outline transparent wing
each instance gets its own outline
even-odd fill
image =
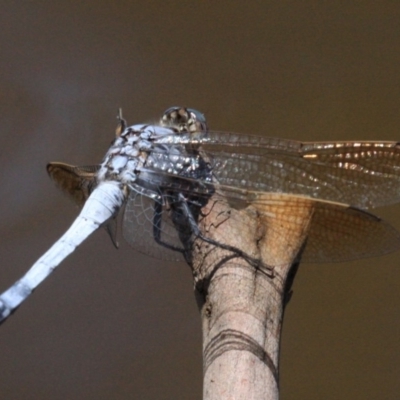
[[[47,165],[47,171],[50,177],[55,183],[58,188],[80,208],[82,208],[90,195],[97,185],[96,174],[100,167],[99,165],[81,166],[76,166],[58,162],[52,162]],[[118,248],[117,235],[117,225],[116,220],[114,217],[104,226],[111,239],[115,247]]]
[[[348,206],[350,204],[362,208],[379,206],[400,200],[399,156],[400,150],[398,142],[369,142],[303,143],[284,139],[266,138],[222,132],[208,132],[204,134],[185,134],[163,137],[152,151],[147,163],[141,174],[147,185],[160,188],[167,197],[175,200],[178,193],[183,193],[195,210],[200,198],[207,202],[214,190],[224,194],[223,201],[228,209],[237,203],[242,207],[256,207],[265,217],[265,225],[272,217],[284,220],[305,208],[298,199],[306,197],[308,202],[313,199],[313,216],[303,257],[304,261],[340,261],[383,254],[398,248],[398,234],[393,228],[375,216]],[[167,200],[159,210],[154,210],[154,200],[137,194],[131,194],[126,208],[124,220],[124,235],[128,242],[140,251],[162,259],[180,259],[180,254],[156,243],[153,229],[155,214],[160,222],[159,237],[161,242],[181,249],[180,239],[186,229],[183,222],[181,226],[176,221],[185,221],[179,210],[175,210],[175,224],[171,221],[172,212]],[[78,203],[83,203],[93,185],[96,167],[74,167],[57,164],[58,168],[49,173],[64,191]],[[284,196],[275,212],[267,211],[278,194]],[[210,173],[199,172],[199,159]]]
[[[130,194],[125,208],[123,220],[123,235],[126,241],[135,249],[140,252],[159,259],[174,261],[184,261],[181,251],[172,250],[169,246],[184,250],[177,230],[172,224],[171,213],[166,203],[160,205],[160,209],[155,209],[155,200],[133,191]],[[155,218],[160,222],[159,230],[160,234],[160,241],[166,245],[164,246],[156,242],[154,228]]]
[[[186,151],[180,157],[175,150],[177,145],[188,146],[198,146],[211,168],[216,182],[225,185],[260,191],[278,193],[289,193],[353,205],[360,208],[371,208],[390,204],[400,201],[400,144],[396,142],[301,142],[285,139],[260,137],[226,132],[209,132],[197,134],[186,134],[166,136],[161,139],[162,147],[151,152],[157,163],[148,167],[160,172],[175,171],[178,175],[180,170],[174,167],[179,164],[188,164],[189,160],[197,155]],[[77,203],[81,206],[88,195],[88,187],[99,166],[76,167],[61,163],[53,163],[48,166],[48,173],[61,189]]]
[[[278,254],[283,254],[287,251],[285,239],[281,240],[282,226],[288,226],[285,233],[298,231],[303,223],[302,218],[311,208],[311,218],[304,250],[302,257],[302,262],[337,262],[377,256],[400,249],[400,234],[390,225],[376,216],[348,205],[312,199],[308,197],[250,191],[227,187],[220,187],[215,194],[193,194],[183,188],[179,189],[168,189],[168,196],[176,199],[177,193],[184,193],[187,200],[193,210],[198,210],[197,221],[200,226],[206,217],[214,221],[214,226],[220,226],[227,219],[238,219],[237,224],[240,228],[240,235],[254,235],[254,223],[244,224],[243,212],[258,219],[266,233],[265,246],[275,246],[280,243],[283,248],[276,250]],[[174,260],[179,259],[179,253],[173,252],[155,242],[153,234],[154,209],[151,204],[153,200],[140,195],[130,196],[124,220],[124,236],[132,246],[142,252],[158,258]],[[162,237],[165,242],[182,248],[180,238],[188,234],[187,227],[187,219],[179,208],[172,210],[165,206],[162,210]],[[200,213],[200,203],[206,204]],[[231,210],[241,211],[236,213]],[[174,223],[170,222],[173,217]]]
[[[353,205],[360,208],[378,207],[400,201],[400,145],[396,142],[337,142],[303,143],[286,139],[268,138],[222,132],[208,132],[196,136],[188,134],[167,136],[162,139],[163,149],[152,153],[155,163],[148,166],[156,170],[173,171],[174,165],[188,164],[190,158],[196,158],[199,154],[208,162],[213,173],[215,182],[224,185],[265,192],[280,193],[289,193]],[[167,151],[168,147],[175,149],[178,143],[190,150],[180,156]],[[196,146],[196,152],[191,151]],[[164,169],[167,164],[170,168]]]
[[[99,169],[99,165],[85,166],[75,166],[58,162],[54,162],[47,165],[47,171],[50,177],[56,184],[58,188],[78,206],[82,207],[96,185],[96,173]]]
[[[251,205],[261,212],[266,225],[278,226],[289,223],[296,227],[296,215],[304,215],[304,208],[311,207],[312,211],[311,221],[307,235],[306,243],[302,258],[302,262],[338,262],[383,255],[398,250],[400,246],[400,234],[395,228],[378,217],[365,211],[342,204],[320,201],[314,201],[309,198],[290,196],[277,196],[273,194],[254,194],[254,200],[251,200]],[[276,220],[280,222],[276,225]]]

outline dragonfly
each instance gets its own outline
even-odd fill
[[[161,259],[190,261],[190,253],[195,240],[201,240],[226,250],[256,266],[261,262],[256,257],[226,243],[214,241],[198,228],[205,215],[203,211],[213,201],[227,210],[255,207],[267,225],[269,221],[295,224],[300,223],[294,216],[312,208],[312,213],[305,242],[302,246],[301,262],[334,262],[381,255],[400,249],[400,235],[396,229],[365,209],[397,203],[400,199],[400,143],[392,141],[299,142],[292,140],[209,130],[203,113],[190,108],[172,107],[165,111],[158,125],[140,124],[128,126],[120,113],[115,138],[101,164],[93,166],[75,166],[57,162],[47,165],[47,171],[58,187],[81,208],[80,214],[66,232],[28,271],[25,275],[0,295],[0,321],[6,320],[33,291],[70,253],[92,233],[100,227],[105,227],[116,246],[116,221],[119,214],[123,214],[123,236],[137,250]],[[228,213],[225,218],[236,218]],[[273,280],[273,267],[269,267],[271,274]]]

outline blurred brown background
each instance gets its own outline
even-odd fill
[[[121,106],[129,123],[154,122],[169,105],[185,105],[204,111],[212,128],[305,140],[400,139],[400,3],[388,0],[355,2],[275,1],[189,1],[84,1],[80,2],[1,2],[0,69],[0,192],[0,291],[9,287],[66,230],[78,211],[57,191],[46,175],[45,166],[48,161],[62,161],[77,164],[98,164],[113,139],[117,108]],[[98,232],[76,251],[0,329],[0,396],[5,399],[144,399],[201,399],[202,374],[200,321],[193,294],[189,268],[183,264],[162,263],[134,252],[121,238],[121,249],[115,250],[105,232]],[[400,385],[400,297],[400,253],[380,258],[338,265],[302,265],[294,286],[295,293],[285,316],[281,362],[282,399],[399,399]],[[400,206],[377,211],[400,228]]]

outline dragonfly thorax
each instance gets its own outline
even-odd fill
[[[211,183],[211,172],[206,163],[191,142],[194,136],[198,138],[205,134],[207,129],[205,117],[197,110],[176,107],[172,107],[163,114],[159,125],[153,125],[139,124],[126,127],[122,133],[118,134],[114,142],[108,151],[99,169],[97,178],[98,182],[106,180],[116,180],[129,186],[133,185],[140,175],[141,184],[151,191],[153,187],[155,191],[160,187],[170,184],[173,176],[187,178]],[[164,175],[156,177],[154,173],[149,175],[148,169],[161,171]]]

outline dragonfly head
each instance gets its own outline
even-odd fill
[[[165,111],[160,121],[161,126],[176,128],[179,132],[188,132],[190,133],[207,131],[207,125],[205,117],[202,113],[195,109],[175,106],[170,108]]]

